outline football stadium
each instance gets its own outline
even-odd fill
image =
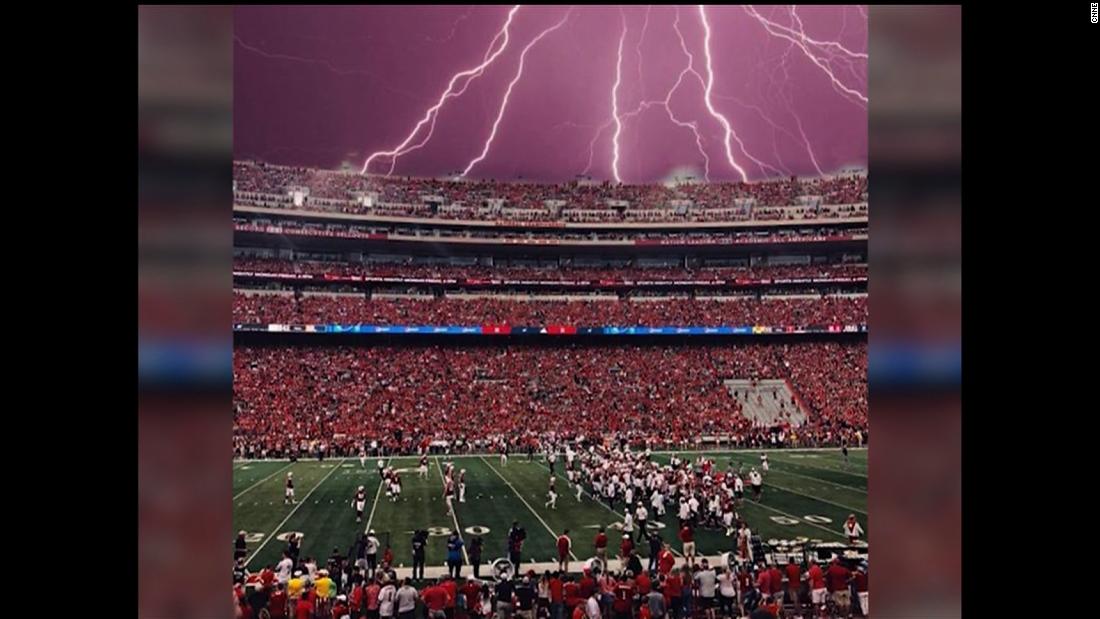
[[[252,109],[245,79],[315,72],[317,79],[346,80],[346,71],[306,49],[277,52],[258,46],[256,33],[292,28],[290,8],[256,7],[238,13],[238,156],[233,165],[233,455],[234,591],[242,617],[483,617],[660,619],[669,617],[869,616],[867,325],[869,230],[865,83],[866,16],[861,7],[620,7],[514,7],[420,8],[410,27],[425,28],[425,46],[446,49],[459,39],[483,51],[414,73],[426,82],[427,103],[375,112],[363,98],[372,137],[356,162],[262,146],[282,103]],[[611,59],[584,82],[607,96],[568,146],[547,146],[523,127],[555,123],[529,72],[565,80],[547,67],[577,50],[563,42],[599,27],[605,33],[591,57]],[[786,93],[751,84],[743,94],[757,113],[712,96],[716,81],[731,79],[723,41],[752,27],[762,73]],[[310,9],[336,32],[342,9]],[[391,7],[373,18],[396,25],[409,9]],[[480,113],[454,111],[476,95]],[[823,129],[849,121],[847,134]],[[312,102],[319,92],[286,94]],[[661,54],[686,63],[670,69]]]

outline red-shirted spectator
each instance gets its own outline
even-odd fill
[[[627,534],[624,534],[620,545],[620,559],[625,562],[630,555],[634,548],[634,544],[631,535]]]
[[[568,535],[569,531],[567,528],[557,539],[556,544],[558,554],[559,570],[564,572],[568,572],[569,566],[569,559],[571,548],[571,540]]]
[[[834,559],[827,570],[825,575],[828,589],[840,613],[846,615],[847,611],[850,606],[850,596],[849,583],[851,578],[851,574],[850,570],[841,564],[838,559]]]
[[[790,557],[789,562],[785,569],[787,579],[786,592],[788,603],[794,605],[796,615],[801,615],[801,589],[802,575],[800,566],[796,562],[794,556]]]
[[[658,558],[658,568],[661,574],[667,576],[671,571],[675,564],[675,558],[668,544],[666,542],[663,546]]]
[[[448,603],[448,595],[446,590],[438,582],[433,585],[427,587],[421,593],[421,598],[424,602],[430,619],[445,619],[446,615],[445,611]]]

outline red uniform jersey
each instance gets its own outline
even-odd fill
[[[868,591],[868,578],[866,573],[862,571],[856,571],[853,576],[854,584],[857,592],[863,593]]]
[[[670,550],[661,550],[658,560],[659,569],[662,574],[667,575],[670,573],[675,564],[675,558]]]
[[[820,566],[814,563],[809,569],[807,574],[811,589],[815,589],[816,590],[825,588],[825,581],[823,573]]]
[[[770,572],[771,590],[771,595],[777,595],[781,593],[783,588],[782,581],[783,576],[781,571],[777,567],[773,567],[768,571]]]
[[[796,564],[788,564],[785,569],[788,580],[788,589],[795,589],[799,587],[801,576],[801,568]]]
[[[837,563],[833,563],[828,569],[826,573],[826,578],[828,585],[828,589],[832,592],[846,590],[849,577],[851,573],[847,568]]]
[[[564,558],[568,556],[571,544],[570,539],[564,535],[560,535],[557,540],[557,548],[559,557]]]

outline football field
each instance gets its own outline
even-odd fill
[[[558,459],[557,509],[545,507],[549,470],[539,455],[529,463],[525,455],[516,454],[503,466],[498,456],[431,457],[428,477],[418,477],[416,456],[387,459],[401,473],[403,489],[398,502],[391,501],[381,487],[376,459],[368,459],[365,469],[356,458],[316,461],[236,461],[233,465],[233,531],[247,531],[249,570],[278,562],[289,531],[302,534],[301,557],[313,556],[322,566],[335,547],[345,554],[359,534],[372,527],[383,544],[391,546],[397,568],[411,567],[411,535],[415,529],[428,529],[427,566],[443,566],[447,534],[457,528],[465,541],[478,534],[484,539],[483,564],[506,555],[507,532],[515,519],[528,531],[522,554],[522,563],[556,561],[556,537],[569,528],[575,557],[582,561],[594,555],[593,542],[598,526],[606,526],[611,541],[609,555],[619,547],[615,529],[622,521],[621,503],[617,514],[585,494],[580,502],[564,479],[562,458]],[[755,503],[748,492],[739,513],[762,541],[804,538],[826,542],[846,542],[840,526],[852,512],[867,532],[867,449],[851,449],[847,465],[838,449],[815,450],[769,450],[770,472],[765,476],[762,501]],[[466,470],[466,503],[455,502],[456,514],[448,516],[443,498],[443,461]],[[732,549],[734,540],[720,530],[696,529],[697,552],[701,555],[717,555]],[[723,471],[730,462],[759,467],[759,450],[746,451],[704,452]],[[671,506],[662,520],[650,515],[650,527],[658,527],[663,538],[677,551],[675,507]],[[351,502],[359,484],[366,488],[367,504],[362,523],[357,524]],[[284,484],[287,471],[294,471],[297,504],[284,505]],[[653,459],[667,463],[671,454],[654,453]],[[641,557],[648,557],[648,544],[637,545]],[[682,458],[696,458],[696,452],[676,452]]]

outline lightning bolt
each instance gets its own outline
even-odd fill
[[[744,153],[762,167],[764,165],[746,152],[744,145],[734,132],[727,118],[715,109],[712,100],[712,94],[714,78],[710,46],[711,30],[704,5],[697,5],[698,10],[704,30],[704,47],[706,62],[707,78],[705,82],[704,102],[709,112],[722,126],[725,133],[723,142],[728,163],[740,174],[742,181],[747,182],[748,178],[746,172],[734,159],[731,144],[731,139],[736,140]]]
[[[733,96],[715,94],[715,98],[722,100],[727,100],[732,101],[745,108],[752,110],[774,130],[783,133],[793,141],[799,141],[797,137],[787,129],[777,123],[764,112],[760,107],[749,104]],[[784,168],[784,172],[789,175],[791,172],[784,164],[777,150],[777,146],[773,141],[773,152],[778,163]]]
[[[797,35],[804,42],[824,48],[832,47],[840,49],[844,53],[852,58],[869,59],[868,53],[854,52],[848,49],[837,41],[820,41],[812,39],[805,33],[803,24],[797,13],[797,5],[790,5],[789,9],[792,17],[792,21],[798,25],[798,31],[786,28],[778,24],[773,24],[776,28],[784,30],[793,35]],[[844,14],[842,11],[842,18]]]
[[[789,96],[780,91],[778,98],[783,104],[789,113],[795,120],[800,138],[795,136],[791,131],[780,125],[761,109],[757,106],[742,101],[736,97],[715,95],[719,99],[731,100],[741,106],[752,110],[774,130],[781,132],[794,142],[800,144],[806,151],[814,168],[818,171],[819,176],[823,174],[801,122],[801,119],[794,110]],[[783,54],[777,68],[783,72],[783,78],[778,83],[773,75],[774,71],[768,72],[769,80],[773,89],[790,82],[788,65],[790,54],[794,47],[793,43],[787,43],[787,47]],[[790,170],[786,168],[777,149],[777,144],[773,137],[773,152],[778,163],[785,168],[787,175],[791,174]]]
[[[824,176],[824,173],[817,161],[804,130],[799,116],[795,114],[788,100],[788,109],[795,120],[804,145],[805,145],[807,152],[816,171],[819,176]]]
[[[617,52],[616,77],[613,85],[611,94],[612,98],[612,114],[614,123],[616,128],[613,137],[613,147],[612,170],[613,176],[618,183],[622,183],[618,168],[620,153],[619,139],[622,131],[622,121],[619,115],[618,106],[618,90],[621,83],[622,71],[622,57],[623,45],[626,37],[627,31],[625,16],[620,9],[623,30],[618,43]]]
[[[361,174],[366,174],[372,162],[379,157],[389,157],[391,161],[390,171],[386,174],[392,174],[397,158],[426,144],[433,132],[438,112],[448,98],[460,96],[466,89],[470,82],[482,75],[486,68],[502,54],[507,47],[510,39],[510,26],[521,5],[514,5],[509,12],[505,23],[489,45],[489,50],[493,50],[497,42],[503,37],[503,41],[500,47],[491,52],[487,51],[483,61],[476,67],[459,72],[452,77],[445,91],[439,98],[436,104],[429,108],[404,141],[392,150],[375,152],[368,157],[362,167]],[[408,149],[409,144],[424,126],[429,122],[433,123],[425,138],[418,145]],[[463,78],[467,78],[460,92],[455,93],[456,83]]]
[[[427,35],[423,36],[426,41],[434,43],[446,43],[453,39],[457,32],[460,24],[470,17],[470,9],[467,9],[463,14],[459,16],[453,24],[449,34],[446,38],[436,41]]]
[[[846,85],[837,78],[832,68],[810,51],[807,44],[819,47],[827,47],[826,43],[811,39],[803,33],[783,26],[765,18],[749,4],[742,9],[760,23],[769,34],[789,41],[795,44],[811,62],[823,71],[830,80],[835,90],[853,97],[864,104],[868,103],[868,98],[859,92]],[[858,55],[836,42],[829,42],[831,47],[838,47],[844,52],[856,58],[865,58],[866,54]],[[794,19],[801,24],[795,13]]]
[[[484,159],[490,149],[508,104],[511,93],[514,87],[522,77],[526,57],[528,52],[547,35],[563,26],[572,14],[573,9],[571,7],[562,19],[554,25],[544,30],[527,44],[521,52],[517,69],[515,75],[508,85],[502,98],[500,106],[489,136],[485,142],[482,151],[477,157],[470,161],[459,176],[464,178],[475,165]]]
[[[594,151],[595,145],[601,135],[615,120],[612,118],[598,128],[589,145],[589,156],[587,164],[580,174],[587,175],[592,166],[594,158]]]
[[[642,69],[643,61],[642,46],[646,32],[648,28],[649,21],[652,5],[647,5],[643,26],[637,43],[635,49],[638,60],[638,78],[640,90],[644,95],[645,90]]]
[[[675,93],[683,82],[684,77],[689,74],[693,75],[699,80],[700,86],[704,84],[703,78],[694,68],[694,57],[688,49],[679,26],[680,12],[677,6],[673,26],[678,36],[682,51],[686,57],[688,64],[679,74],[674,84],[667,92],[664,101],[644,101],[640,103],[637,109],[623,115],[624,119],[632,117],[651,106],[658,106],[663,108],[671,122],[681,127],[689,129],[695,138],[697,148],[704,161],[705,172],[704,177],[709,183],[710,159],[703,145],[703,141],[696,122],[682,121],[676,117],[671,108],[671,100]]]
[[[322,66],[334,74],[344,76],[361,76],[371,78],[377,77],[374,73],[355,69],[342,69],[324,60],[290,55],[270,52],[248,44],[234,34],[234,39],[238,45],[244,49],[266,58],[291,61]],[[423,97],[411,92],[384,84],[377,84],[381,88],[419,100],[423,100]]]

